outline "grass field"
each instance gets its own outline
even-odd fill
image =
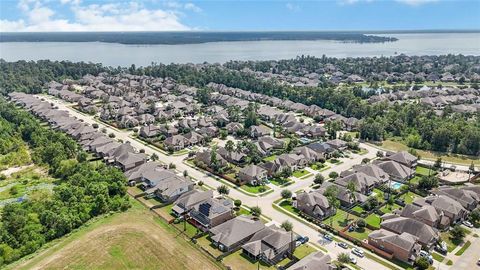
[[[33,257],[9,267],[11,269],[138,269],[193,269],[197,270],[204,269],[223,269],[215,262],[184,239],[176,230],[153,215],[139,203],[134,200],[133,207],[126,212],[114,214],[100,219],[55,242],[47,248],[43,249]]]
[[[470,165],[473,160],[475,165],[480,166],[480,158],[471,156],[457,155],[455,154],[441,153],[430,151],[420,150],[416,150],[423,160],[424,159],[436,161],[438,157],[441,157],[444,162],[457,164],[464,165]],[[381,143],[380,147],[388,150],[397,151],[408,151],[410,148],[401,142],[392,140],[386,140]]]

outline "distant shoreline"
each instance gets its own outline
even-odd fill
[[[12,33],[0,32],[0,42],[95,42],[114,43],[130,45],[150,45],[159,44],[166,45],[197,44],[213,42],[263,41],[277,41],[300,40],[306,41],[325,40],[359,43],[380,43],[397,41],[398,39],[394,37],[372,35],[359,32],[325,32],[311,31],[293,32],[283,31],[281,32],[75,32],[58,32]]]

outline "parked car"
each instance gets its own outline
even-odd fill
[[[443,253],[441,254],[446,254],[448,251],[447,245],[445,241],[442,241],[442,242],[436,245],[434,249],[438,252]]]
[[[339,245],[337,246],[339,246],[345,249],[348,249],[348,245],[346,243],[342,242],[341,242],[337,244]]]
[[[352,251],[352,253],[362,258],[365,256],[364,253],[364,251],[357,248],[353,248]]]
[[[308,242],[309,241],[309,237],[298,236],[296,240],[302,244],[304,244]]]
[[[471,222],[467,221],[463,221],[462,224],[470,228],[473,228],[473,224]]]
[[[421,250],[419,254],[422,257],[426,258],[429,262],[431,264],[433,264],[433,259],[432,255],[427,252],[428,251]]]
[[[353,264],[357,264],[357,262],[356,258],[350,255],[350,262]]]
[[[323,238],[329,241],[333,241],[333,237],[329,234],[324,234]]]

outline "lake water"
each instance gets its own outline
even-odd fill
[[[259,60],[288,59],[301,55],[342,57],[387,56],[403,53],[409,55],[428,55],[453,54],[480,55],[480,33],[472,33],[432,34],[397,34],[385,35],[399,38],[398,42],[382,43],[345,43],[333,41],[257,41],[235,42],[217,42],[198,44],[172,45],[127,45],[111,43],[91,42],[38,42],[0,43],[0,57],[8,61],[25,60],[38,60],[42,59],[98,62],[112,66],[128,66],[132,64],[139,66],[149,65],[153,62],[160,63],[189,63],[216,62],[221,63],[231,60]]]

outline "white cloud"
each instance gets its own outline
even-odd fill
[[[186,10],[190,10],[196,12],[202,12],[202,9],[196,5],[192,3],[186,3],[184,6],[184,7]]]
[[[299,11],[301,10],[300,6],[289,2],[290,3],[286,3],[286,8],[291,11]]]
[[[0,31],[11,32],[22,32],[61,31],[183,31],[192,29],[182,23],[174,10],[154,9],[148,9],[135,2],[114,3],[82,5],[79,0],[59,0],[61,3],[68,4],[73,14],[73,20],[64,19],[56,15],[54,10],[46,6],[44,2],[40,2],[40,0],[21,0],[18,5],[24,14],[25,19],[19,19],[14,21],[8,20],[0,20]],[[187,7],[193,11],[197,10],[195,5]]]
[[[436,2],[439,0],[395,0],[398,2],[406,4],[412,6],[417,6],[429,3]]]

